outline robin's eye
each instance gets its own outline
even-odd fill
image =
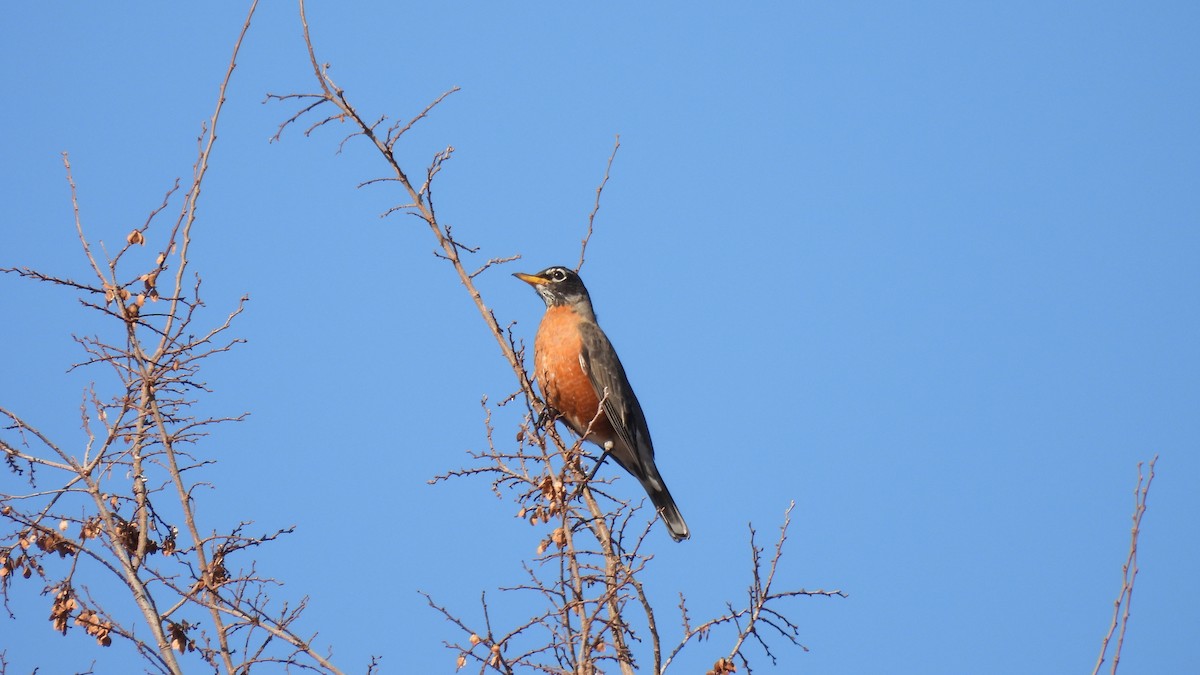
[[[564,281],[566,278],[564,271],[560,269],[557,269],[552,272],[552,277],[553,281],[560,282]]]

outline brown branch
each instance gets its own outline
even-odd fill
[[[98,278],[103,282],[105,277],[94,257],[87,239],[83,232],[78,201],[77,189],[74,182],[68,154],[64,152],[62,156],[70,191],[76,231],[86,256]]]
[[[593,233],[594,220],[600,208],[600,201],[603,190],[610,178],[610,171],[617,152],[620,146],[620,139],[619,134],[615,136],[613,149],[608,160],[603,178],[600,184],[596,189],[596,196],[594,206],[588,218],[588,224],[586,233],[581,243],[580,257],[575,270],[577,272],[582,268],[585,258],[586,249]]]
[[[506,257],[498,257],[490,258],[485,264],[474,271],[469,275],[472,279],[480,274],[494,265],[497,265],[506,263],[521,259],[522,255],[518,254]]]
[[[333,81],[328,73],[328,66],[318,60],[307,20],[304,0],[300,0],[299,5],[303,35],[311,66],[320,88],[320,94],[268,96],[273,99],[320,97],[339,111],[317,123],[314,128],[335,119],[347,120],[355,124],[356,130],[346,138],[361,136],[373,145],[387,164],[396,181],[401,184],[409,199],[405,207],[412,210],[429,227],[439,246],[438,255],[450,262],[460,281],[465,287],[525,392],[531,398],[535,399],[532,383],[521,362],[505,340],[503,330],[489,310],[476,287],[471,272],[467,270],[460,256],[461,244],[454,239],[449,228],[439,223],[428,195],[430,182],[454,149],[449,147],[436,155],[427,170],[425,184],[419,187],[414,185],[400,164],[394,152],[394,138],[380,137],[375,131],[375,124],[366,121],[350,103],[345,94]],[[423,110],[413,121],[420,119],[458,88],[454,86]]]
[[[21,277],[43,282],[70,287],[96,294],[103,294],[105,290],[65,278],[53,276],[34,270],[27,268],[0,268],[0,272],[7,273],[14,273]]]
[[[1138,573],[1137,558],[1137,545],[1149,490],[1154,477],[1154,469],[1158,458],[1156,454],[1148,463],[1148,476],[1143,476],[1142,470],[1143,464],[1138,462],[1138,476],[1134,491],[1134,507],[1129,549],[1126,560],[1122,567],[1122,582],[1120,591],[1114,603],[1113,617],[1108,631],[1102,641],[1101,649],[1092,674],[1097,675],[1102,667],[1112,637],[1119,627],[1118,639],[1112,657],[1111,675],[1115,675],[1118,668],[1126,630],[1130,617],[1130,609],[1135,580]]]
[[[181,231],[182,241],[178,249],[178,262],[174,284],[174,299],[170,300],[159,344],[154,354],[163,355],[171,343],[170,337],[178,311],[191,241],[191,232],[195,222],[203,182],[216,141],[219,121],[226,99],[226,92],[237,64],[237,58],[256,11],[258,0],[252,0],[244,23],[235,42],[227,69],[219,87],[216,106],[208,122],[194,169],[192,184],[185,196],[183,210],[169,238],[171,242],[176,242],[176,233]],[[187,530],[194,542],[200,542],[201,537],[196,523],[189,491],[182,480],[171,434],[152,384],[156,379],[155,360],[145,355],[135,333],[134,324],[128,326],[129,340],[142,383],[142,410],[151,415],[161,443],[167,454],[168,472],[175,487]],[[139,599],[148,623],[173,670],[178,668],[168,639],[163,633],[158,611],[151,600],[143,602]],[[234,672],[231,649],[227,641],[223,616],[210,607],[210,616],[219,641],[221,658],[226,672]],[[208,569],[209,565],[203,546],[196,545],[195,553],[200,569]],[[145,519],[144,498],[139,494],[139,514]],[[101,509],[105,508],[97,491],[97,502]],[[142,478],[139,470],[134,477],[135,482]],[[140,425],[144,416],[138,416]]]
[[[763,550],[755,544],[755,529],[751,527],[752,583],[747,606],[736,610],[730,604],[728,613],[693,627],[690,626],[684,599],[681,594],[679,605],[685,631],[685,635],[664,661],[659,672],[664,672],[686,645],[694,639],[705,639],[714,628],[733,623],[739,630],[728,656],[717,662],[732,671],[733,659],[741,659],[744,665],[749,663],[743,649],[747,640],[752,636],[773,662],[775,658],[760,630],[760,624],[773,629],[791,643],[806,651],[806,647],[798,641],[798,627],[772,607],[779,600],[796,597],[848,597],[840,590],[811,590],[773,591],[774,578],[782,557],[782,550],[791,522],[790,515],[796,504],[792,501],[787,509],[773,555],[764,572],[761,555]]]
[[[402,135],[408,131],[419,121],[424,118],[438,105],[446,98],[461,89],[458,87],[454,87],[443,93],[403,127],[397,130],[396,125],[389,129],[385,138],[385,144],[389,149],[397,142]]]

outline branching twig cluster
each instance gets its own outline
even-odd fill
[[[799,627],[775,607],[783,599],[806,596],[847,597],[841,590],[807,590],[775,591],[774,584],[791,520],[791,513],[795,506],[794,502],[788,507],[770,562],[765,564],[762,556],[764,549],[756,544],[756,531],[750,525],[751,568],[752,582],[748,592],[748,601],[745,607],[735,608],[731,602],[727,604],[728,613],[695,626],[691,625],[684,597],[680,597],[680,608],[684,624],[684,637],[667,658],[664,667],[668,665],[690,641],[707,639],[714,628],[731,623],[737,630],[737,636],[730,653],[715,664],[712,671],[718,675],[724,672],[733,672],[735,661],[739,661],[751,672],[745,649],[748,639],[753,638],[773,664],[778,661],[767,642],[767,631],[776,633],[804,651],[809,651],[799,640]]]
[[[252,2],[218,93],[217,105],[199,140],[198,156],[177,217],[165,229],[158,226],[180,187],[178,180],[142,225],[131,230],[114,253],[87,235],[68,156],[64,156],[76,231],[91,277],[86,282],[23,267],[1,270],[25,278],[82,292],[81,304],[100,316],[98,333],[76,338],[87,356],[73,367],[102,367],[113,384],[89,390],[81,407],[83,442],[58,443],[19,412],[0,405],[0,449],[7,471],[22,480],[24,491],[0,494],[0,591],[8,608],[9,593],[36,577],[51,606],[51,628],[66,634],[78,629],[102,647],[122,643],[132,646],[153,672],[182,673],[191,653],[215,672],[246,673],[256,664],[271,663],[329,673],[341,672],[293,626],[306,604],[273,603],[268,593],[277,582],[259,574],[247,552],[291,530],[251,535],[245,522],[222,534],[203,526],[196,517],[196,490],[206,484],[200,471],[214,461],[196,446],[213,424],[243,419],[243,415],[204,417],[193,412],[198,398],[207,391],[200,369],[206,360],[243,342],[229,333],[247,298],[212,325],[202,325],[201,277],[190,270],[189,256],[199,200],[228,87],[257,3]],[[90,595],[88,588],[123,587],[132,607],[106,593],[103,600]]]
[[[431,605],[467,633],[467,643],[452,642],[447,645],[458,652],[460,666],[471,660],[498,669],[522,667],[549,672],[592,672],[597,665],[613,660],[624,670],[631,670],[636,662],[628,644],[639,639],[624,617],[625,604],[644,597],[637,576],[650,558],[640,550],[650,527],[648,522],[634,538],[625,536],[636,510],[608,493],[603,482],[586,483],[585,462],[595,461],[576,444],[566,444],[554,427],[536,425],[531,411],[517,436],[515,450],[500,450],[494,440],[491,412],[484,400],[488,450],[472,454],[477,465],[437,476],[432,483],[464,476],[490,477],[493,492],[509,496],[519,507],[516,516],[546,530],[531,563],[525,564],[526,581],[503,590],[530,594],[542,600],[538,615],[500,636],[493,634],[486,606],[483,602],[485,630],[469,628],[465,621],[427,597]],[[656,656],[660,652],[657,631],[649,631]]]

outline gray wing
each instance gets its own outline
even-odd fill
[[[580,365],[588,377],[597,395],[603,402],[604,411],[617,436],[609,451],[614,460],[639,481],[665,523],[671,537],[677,541],[689,539],[690,533],[685,521],[659,473],[654,461],[654,452],[644,414],[615,352],[607,338],[597,325],[586,322],[582,327],[582,348],[580,356]]]
[[[646,476],[646,465],[652,465],[654,454],[646,420],[621,363],[605,334],[597,325],[588,323],[581,328],[582,338],[581,366],[589,378],[598,397],[602,399],[605,413],[621,441],[625,444],[632,457],[617,457],[623,465],[631,462],[635,465],[625,467],[636,475]]]

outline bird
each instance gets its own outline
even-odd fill
[[[595,469],[609,456],[641,483],[675,541],[689,539],[690,532],[655,463],[654,450],[645,416],[616,352],[609,339],[599,325],[586,287],[578,274],[567,267],[553,266],[534,274],[514,273],[515,277],[531,285],[545,303],[546,309],[536,334],[534,348],[534,375],[547,404],[575,434],[599,446],[603,451]]]

